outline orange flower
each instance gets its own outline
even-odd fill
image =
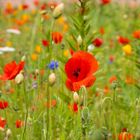
[[[5,14],[13,14],[14,10],[14,9],[11,3],[9,1],[6,5],[5,12]]]
[[[62,42],[63,36],[61,33],[57,32],[53,32],[52,35],[52,39],[54,42],[54,43],[58,44]]]
[[[35,53],[33,53],[32,55],[31,53],[31,58],[33,61],[37,61],[38,57],[39,56]]]
[[[104,27],[101,27],[99,30],[99,31],[102,36],[105,32]]]
[[[40,76],[43,76],[45,74],[45,70],[43,69],[41,69],[40,72]]]
[[[52,99],[49,104],[49,102],[45,102],[45,106],[49,108],[54,107],[56,106],[57,102],[55,99]]]
[[[136,82],[136,80],[132,77],[131,76],[127,76],[125,82],[128,84],[135,84]]]
[[[106,85],[104,88],[104,94],[108,94],[109,92],[110,91],[108,86]]]
[[[18,26],[20,26],[24,25],[25,21],[24,23],[24,20],[20,20],[16,19],[15,22]]]
[[[112,82],[117,80],[117,77],[116,76],[112,76],[113,77],[110,77],[109,81],[111,85]]]
[[[140,39],[140,30],[135,31],[133,33],[133,37],[137,39]]]
[[[118,137],[118,140],[132,140],[133,139],[133,135],[127,132],[121,132]]]

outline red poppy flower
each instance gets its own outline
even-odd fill
[[[99,47],[103,44],[103,40],[101,38],[97,38],[95,39],[94,39],[92,43],[96,46],[94,47]]]
[[[53,32],[52,35],[52,39],[54,42],[54,43],[58,44],[62,42],[63,36],[61,33],[57,32]]]
[[[6,101],[0,101],[0,109],[4,109],[8,107],[8,102]]]
[[[131,41],[129,39],[122,36],[119,36],[118,38],[118,42],[121,44],[125,45],[129,43]]]
[[[18,64],[17,65],[15,61],[12,62],[7,64],[6,64],[4,68],[4,73],[1,78],[1,80],[11,80],[15,78],[18,73],[19,75],[19,73],[24,67],[24,62],[22,61]]]
[[[1,117],[0,118],[0,128],[4,129],[4,128],[6,124],[6,120]]]
[[[101,4],[105,5],[110,3],[112,1],[110,0],[101,0]]]
[[[74,54],[74,50],[70,48],[70,52],[71,56]]]
[[[49,45],[49,41],[45,40],[42,40],[42,43],[44,47],[50,46]]]
[[[23,11],[24,10],[28,9],[29,5],[25,4],[23,4],[22,7]]]
[[[110,77],[109,81],[110,83],[110,84],[117,80],[117,78],[114,74],[114,76]]]
[[[136,30],[138,31],[133,32],[133,37],[137,39],[140,39],[140,30]]]
[[[74,103],[73,106],[73,110],[74,112],[78,112],[78,107],[77,103]]]
[[[79,52],[75,52],[72,56],[73,57],[69,59],[65,66],[65,71],[67,75],[66,85],[68,89],[70,89],[72,91],[78,91],[81,87],[82,86],[91,87],[94,82],[96,78],[93,75],[93,73],[97,71],[98,67],[98,65],[97,61],[94,57],[94,56],[89,53],[82,51],[77,51]]]
[[[127,132],[121,132],[118,137],[118,140],[132,140],[133,139],[133,135]]]
[[[46,2],[45,4],[44,2],[41,6],[41,10],[46,10],[47,6]]]
[[[23,121],[19,120],[16,120],[16,128],[21,128],[23,125],[24,124]]]

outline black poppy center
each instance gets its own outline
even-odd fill
[[[81,68],[76,68],[78,69],[74,70],[73,75],[74,77],[78,78],[79,75],[81,70],[79,69]]]

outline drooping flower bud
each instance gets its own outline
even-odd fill
[[[11,129],[7,129],[6,133],[6,137],[10,138],[8,137],[10,137],[12,133]]]
[[[36,69],[35,71],[35,75],[39,75],[39,69]]]
[[[52,85],[56,82],[56,77],[55,73],[51,73],[49,76],[49,84]]]
[[[26,57],[25,54],[21,59],[21,61],[25,61]]]
[[[15,80],[16,84],[20,84],[24,79],[24,77],[21,71],[15,78]]]
[[[79,35],[77,39],[78,45],[81,45],[83,41],[81,36]]]
[[[88,47],[88,52],[92,52],[94,50],[95,46],[92,44],[91,43]]]
[[[76,91],[75,93],[74,91],[73,96],[74,102],[77,103],[79,102],[79,96]]]
[[[53,17],[56,19],[61,16],[64,9],[64,4],[63,3],[59,4],[54,10],[53,13]]]

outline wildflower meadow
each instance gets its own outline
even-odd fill
[[[121,1],[107,0],[38,0],[22,1],[18,4],[14,5],[14,0],[10,1],[5,0],[2,4],[0,1],[0,140],[140,140],[140,4],[135,0],[131,0],[125,3],[121,3]]]

